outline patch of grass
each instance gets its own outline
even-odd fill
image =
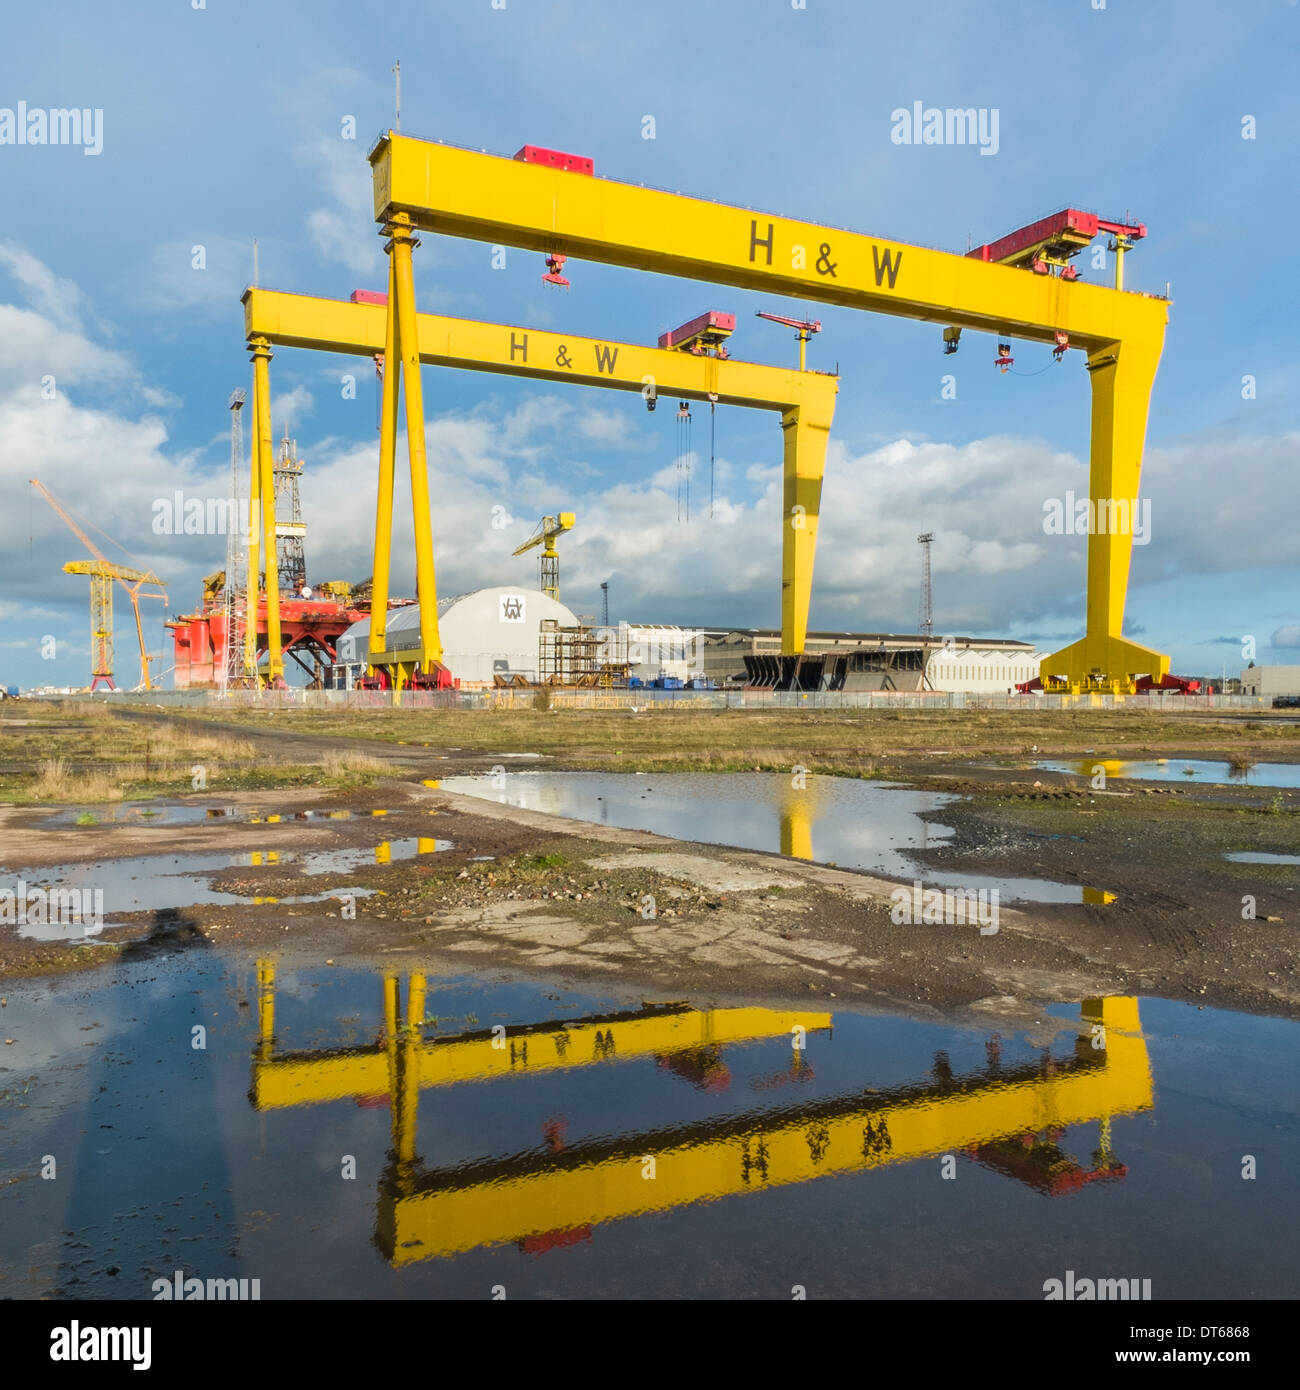
[[[872,776],[904,757],[939,753],[948,758],[1015,756],[1066,757],[1092,751],[1098,756],[1132,757],[1144,753],[1174,757],[1224,757],[1240,750],[1244,728],[1240,721],[1140,710],[1051,710],[707,709],[649,704],[634,715],[627,709],[573,709],[557,705],[552,691],[538,690],[550,707],[526,709],[397,709],[387,708],[199,711],[193,716],[260,729],[289,727],[304,734],[456,748],[490,754],[509,752],[543,753],[565,767],[640,770],[787,770],[797,763],[842,775]],[[1251,736],[1251,755],[1300,758],[1300,725],[1273,723]]]
[[[80,771],[72,768],[63,758],[54,757],[42,762],[34,779],[27,790],[33,800],[58,802],[73,801],[89,801],[100,802],[121,800],[124,794],[120,781],[105,771]]]
[[[350,750],[330,751],[321,759],[320,766],[327,777],[343,781],[366,780],[392,771],[390,766],[382,760],[367,754]]]

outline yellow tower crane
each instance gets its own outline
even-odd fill
[[[166,600],[166,587],[155,574],[108,561],[80,527],[65,507],[39,480],[31,479],[31,483],[91,554],[95,560],[70,562],[63,567],[65,572],[87,575],[91,578],[92,692],[103,681],[109,689],[115,689],[112,677],[113,639],[112,581],[121,583],[131,600],[140,654],[141,672],[139,687],[146,690],[154,689],[150,668],[152,657],[146,650],[139,600],[143,586],[156,586],[158,593],[143,596]]]
[[[92,649],[92,692],[103,681],[109,689],[115,689],[112,676],[114,643],[113,626],[112,581],[122,581],[131,595],[142,657],[142,688],[152,689],[149,679],[148,656],[145,652],[142,625],[137,598],[140,587],[147,583],[160,584],[155,575],[105,561],[72,561],[63,566],[64,572],[89,576]]]
[[[540,587],[542,592],[559,602],[559,558],[555,543],[558,536],[573,528],[577,516],[571,511],[542,517],[534,534],[526,541],[514,550],[513,555],[518,556],[540,544],[544,547],[540,558]]]

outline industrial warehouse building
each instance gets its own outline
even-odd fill
[[[707,680],[718,688],[745,686],[813,690],[1002,693],[1038,676],[1041,656],[1030,644],[1002,639],[956,638],[875,633],[809,632],[801,657],[782,657],[780,630],[701,628],[624,621],[609,629],[587,626],[564,605],[535,590],[490,588],[439,601],[439,627],[446,665],[463,687],[488,686],[517,675],[530,682],[596,683],[604,667],[648,684],[661,677]],[[337,641],[338,661],[326,680],[331,688],[351,688],[364,671],[369,647],[369,618],[354,623]],[[419,605],[410,604],[389,610],[387,646],[396,649],[417,645]]]
[[[561,627],[576,627],[577,618],[566,606],[538,591],[515,588],[490,588],[443,599],[438,602],[438,621],[444,663],[462,686],[492,685],[496,676],[520,675],[531,682],[539,680],[539,638],[543,621],[553,621]],[[328,687],[350,689],[364,672],[369,649],[370,618],[355,622],[337,641],[338,661],[329,674]],[[389,610],[387,624],[387,644],[391,650],[418,645],[419,604],[410,604]]]
[[[789,663],[797,659],[781,657],[781,633],[774,629],[741,629],[721,631],[705,629],[699,633],[699,672],[721,685],[746,682],[762,685],[796,684],[798,688],[895,691],[937,691],[1004,694],[1016,685],[1037,678],[1041,656],[1031,644],[1003,639],[957,638],[873,633],[809,632],[797,670],[792,674]]]
[[[1241,672],[1241,694],[1275,697],[1283,695],[1300,696],[1300,665],[1274,665],[1256,666],[1252,665]]]

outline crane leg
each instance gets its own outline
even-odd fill
[[[397,349],[395,262],[390,248],[388,274],[388,308],[386,323],[381,409],[380,453],[372,587],[369,674],[374,675],[376,658],[386,649],[386,627],[390,577],[395,459],[401,365]]]
[[[1095,522],[1088,536],[1086,636],[1041,662],[1041,672],[1066,682],[1072,692],[1133,693],[1137,676],[1163,677],[1169,671],[1169,656],[1128,640],[1122,635],[1149,402],[1161,344],[1132,339],[1091,352],[1088,362],[1092,393],[1090,484],[1091,515]]]
[[[784,454],[782,573],[782,654],[792,656],[803,652],[806,640],[822,486],[830,420],[816,415],[806,407],[798,407],[783,414]]]
[[[275,963],[271,960],[259,960],[257,964],[259,1045],[262,1057],[266,1058],[270,1056],[274,1039],[275,988]]]
[[[253,388],[253,426],[250,432],[250,486],[248,540],[248,562],[245,586],[244,641],[244,677],[252,688],[257,688],[257,623],[259,604],[259,536],[261,528],[261,508],[260,493],[261,461],[260,430],[258,426],[258,384],[255,372]]]
[[[398,350],[403,366],[404,398],[409,457],[416,561],[417,595],[420,606],[420,650],[418,662],[427,672],[443,659],[438,624],[420,362],[411,252],[415,240],[407,218],[390,223],[396,297]]]
[[[255,428],[258,436],[259,476],[263,562],[267,611],[267,640],[268,658],[266,680],[270,687],[281,683],[283,676],[275,522],[275,503],[269,374],[269,363],[272,355],[268,343],[259,339],[253,345]]]

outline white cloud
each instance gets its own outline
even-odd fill
[[[48,320],[58,329],[79,333],[82,327],[82,316],[86,306],[83,294],[75,283],[54,273],[51,269],[25,249],[14,244],[0,242],[0,266],[6,267],[31,308],[39,315]]]
[[[286,428],[293,432],[304,418],[313,412],[315,405],[315,398],[307,387],[299,385],[288,391],[280,393],[272,391],[272,411],[274,423],[273,431]]]
[[[309,210],[306,219],[307,230],[318,253],[324,261],[338,263],[360,276],[373,278],[383,270],[382,245],[374,219],[371,171],[360,142],[335,135],[318,134],[298,146],[294,154],[317,175],[329,205]]]
[[[596,444],[608,447],[626,448],[631,445],[633,437],[630,433],[626,415],[610,410],[587,408],[580,413],[576,422],[577,432],[584,438]]]
[[[56,399],[62,388],[76,384],[124,382],[133,377],[133,368],[125,357],[90,341],[79,330],[63,328],[35,311],[0,303],[0,397],[39,394],[43,388],[43,378],[51,375]]]

